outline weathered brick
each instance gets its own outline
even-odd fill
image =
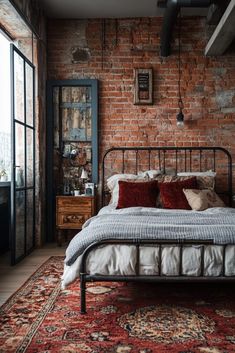
[[[105,50],[103,52],[103,68],[102,65],[101,20],[94,19],[85,21],[73,20],[49,20],[48,27],[48,79],[97,78],[100,82],[99,89],[100,149],[102,153],[110,147],[123,145],[127,146],[142,145],[162,146],[166,145],[181,146],[211,146],[215,145],[228,148],[235,159],[234,123],[235,119],[235,55],[231,54],[220,57],[204,57],[204,49],[208,39],[208,34],[206,30],[205,18],[190,18],[182,18],[181,90],[184,104],[185,126],[184,130],[178,130],[176,126],[176,115],[178,111],[178,47],[177,30],[173,36],[172,55],[166,58],[159,58],[160,35],[162,18],[118,19],[117,46],[115,45],[116,33],[113,19],[106,20]],[[133,93],[134,85],[133,68],[153,68],[153,105],[139,106],[133,104]],[[86,62],[80,62],[72,63],[72,48],[81,47],[81,43],[90,52]],[[74,33],[77,28],[79,33]]]

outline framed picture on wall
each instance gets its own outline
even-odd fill
[[[139,68],[138,69],[134,69],[134,104],[137,105],[153,104],[153,72],[152,68],[147,69],[143,68],[143,69]]]

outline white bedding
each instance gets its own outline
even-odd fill
[[[92,251],[88,257],[87,262],[87,272],[93,274],[108,275],[135,275],[135,269],[137,257],[136,252],[136,247],[131,245],[106,245]],[[206,245],[204,247],[201,244],[188,247],[186,244],[183,248],[182,267],[182,274],[186,276],[197,276],[201,275],[201,257],[204,250],[204,268],[203,272],[204,276],[218,276],[222,274],[223,262],[223,246],[219,245]],[[158,246],[149,245],[140,247],[140,264],[139,271],[141,275],[159,275],[159,258],[160,254]],[[166,245],[162,247],[161,260],[161,275],[166,276],[176,276],[180,274],[180,267],[179,254],[180,248],[176,245]],[[138,207],[116,210],[114,205],[104,206],[100,211],[98,215],[113,214],[129,214],[137,210],[141,213],[155,213],[163,212],[163,209]],[[81,256],[79,256],[75,262],[69,266],[65,264],[64,269],[64,273],[62,277],[62,287],[64,288],[78,278],[80,270]],[[235,245],[227,245],[225,249],[225,276],[235,276]],[[227,208],[212,208],[202,212],[215,215],[228,212]],[[167,212],[174,214],[175,210],[167,210]],[[88,220],[84,226],[89,226],[90,220]],[[235,214],[235,210],[231,210],[231,212]],[[189,212],[198,212],[196,211],[186,211]]]

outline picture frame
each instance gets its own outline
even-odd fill
[[[94,196],[95,186],[95,184],[93,183],[85,183],[85,194],[88,196]]]
[[[153,72],[152,68],[135,68],[134,71],[134,104],[136,105],[140,105],[153,104]]]

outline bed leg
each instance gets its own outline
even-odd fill
[[[82,273],[80,275],[80,313],[82,314],[86,314],[86,286],[85,275],[86,274]]]

